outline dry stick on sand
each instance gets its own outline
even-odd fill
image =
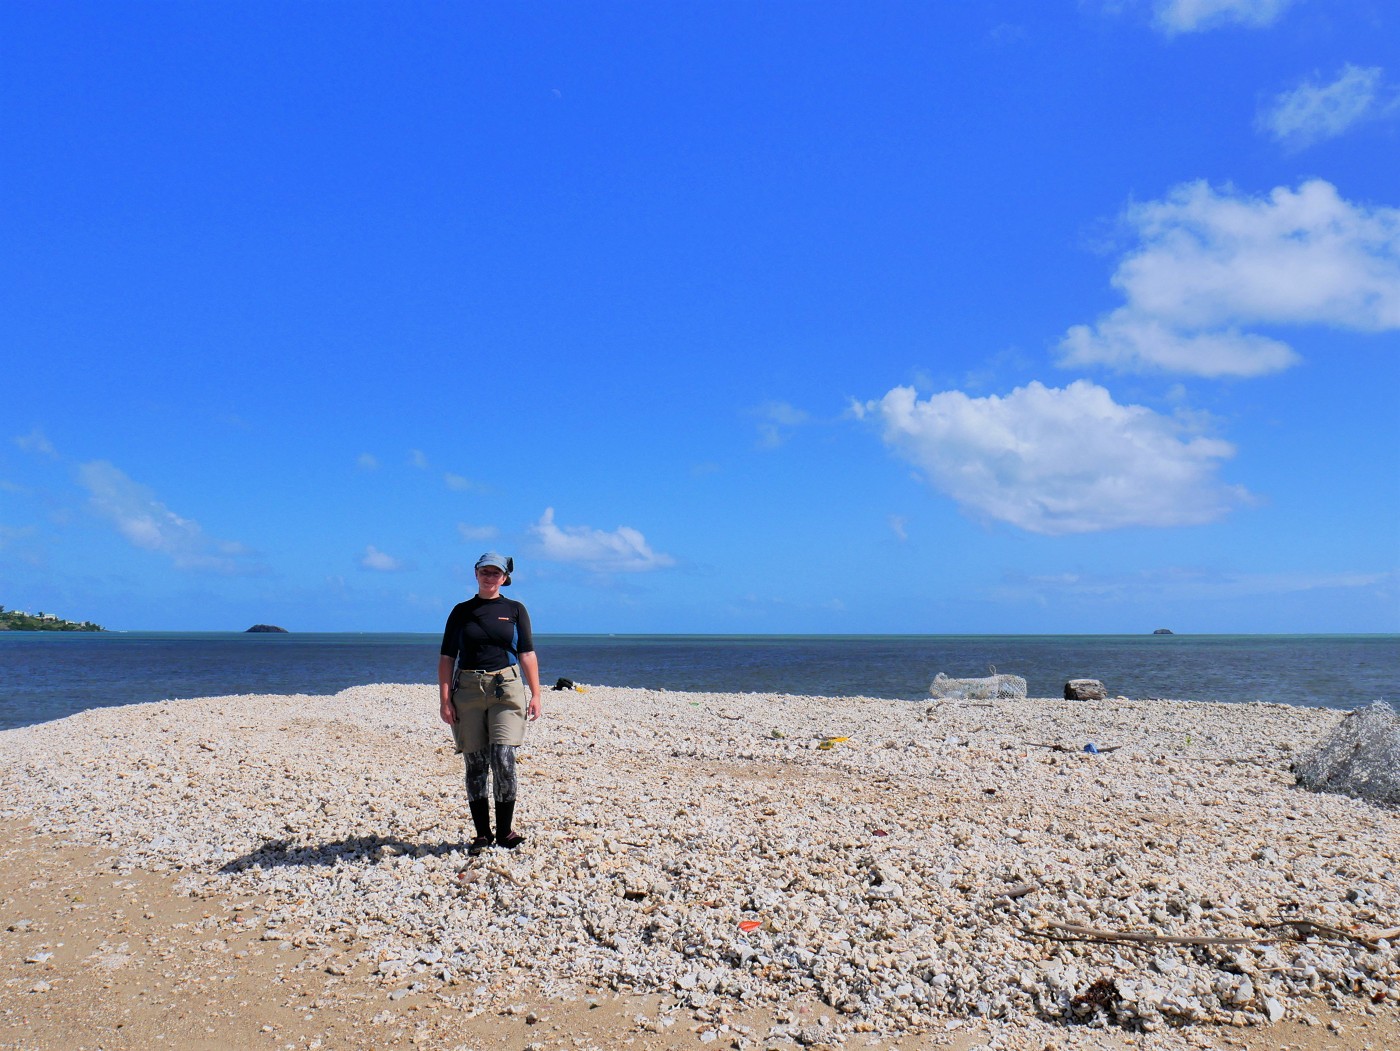
[[[1044,928],[1022,928],[1026,935],[1060,941],[1087,941],[1136,945],[1233,946],[1266,944],[1276,941],[1277,937],[1228,937],[1172,936],[1106,930],[1079,925],[1049,921]],[[1379,942],[1400,936],[1400,928],[1384,931],[1372,937],[1306,919],[1281,919],[1273,922],[1255,924],[1264,929],[1291,928],[1298,937],[1318,934],[1342,940],[1355,941],[1373,950],[1379,948]]]
[[[1082,941],[1131,944],[1136,945],[1250,945],[1272,940],[1248,937],[1219,938],[1186,936],[1181,937],[1114,931],[1052,921],[1043,928],[1022,928],[1026,935],[1059,941]]]
[[[1380,941],[1391,941],[1400,936],[1400,928],[1382,931],[1369,936],[1304,918],[1290,919],[1279,918],[1276,922],[1259,925],[1266,928],[1283,927],[1291,927],[1297,936],[1305,937],[1311,934],[1317,934],[1341,940],[1357,942],[1372,950],[1378,950]]]
[[[1022,744],[1031,747],[1035,747],[1044,748],[1059,752],[1071,753],[1078,754],[1079,750],[1071,747],[1056,743],[1047,743],[1023,741]],[[1098,753],[1102,754],[1112,752],[1121,748],[1123,746],[1105,746],[1097,748]]]

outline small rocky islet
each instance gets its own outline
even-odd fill
[[[59,838],[108,844],[119,867],[176,873],[193,895],[258,899],[263,938],[302,948],[310,966],[381,986],[392,1000],[413,989],[458,998],[466,1011],[507,1010],[525,994],[568,997],[587,987],[667,994],[674,1014],[637,1023],[665,1027],[681,1012],[704,1027],[740,1005],[771,1004],[778,1018],[766,1040],[835,1044],[857,1033],[940,1032],[956,1020],[985,1019],[1012,1026],[1000,1047],[1034,1047],[1103,1026],[1153,1033],[1154,1049],[1193,1048],[1195,1023],[1253,1026],[1306,1015],[1321,1001],[1372,1011],[1395,1011],[1400,949],[1400,815],[1354,799],[1300,791],[1289,769],[1298,751],[1335,728],[1341,712],[1276,705],[1123,700],[899,701],[606,688],[551,694],[520,755],[524,849],[469,858],[461,771],[430,685],[369,685],[330,696],[239,696],[92,710],[57,722],[0,733],[0,812]],[[819,997],[835,1010],[822,1026],[784,1010],[796,997]]]

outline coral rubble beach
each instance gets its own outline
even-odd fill
[[[331,696],[236,696],[92,710],[55,722],[0,733],[0,815],[6,822],[0,956],[0,1047],[192,1047],[691,1047],[1320,1048],[1400,1045],[1400,814],[1346,798],[1294,788],[1291,759],[1337,725],[1341,712],[1279,705],[1123,700],[899,701],[593,688],[546,694],[546,714],[520,752],[522,850],[465,857],[469,832],[460,768],[430,685],[365,685]],[[1069,927],[1152,937],[1115,942]]]

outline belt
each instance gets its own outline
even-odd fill
[[[495,671],[490,671],[478,669],[458,669],[456,678],[460,681],[464,677],[480,679],[499,679],[503,681],[515,680],[519,677],[518,666],[511,665]]]

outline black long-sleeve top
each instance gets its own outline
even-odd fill
[[[455,659],[458,668],[488,671],[498,671],[513,664],[512,656],[534,650],[530,620],[525,606],[517,601],[503,597],[488,599],[475,596],[453,608],[446,622],[440,654]]]

